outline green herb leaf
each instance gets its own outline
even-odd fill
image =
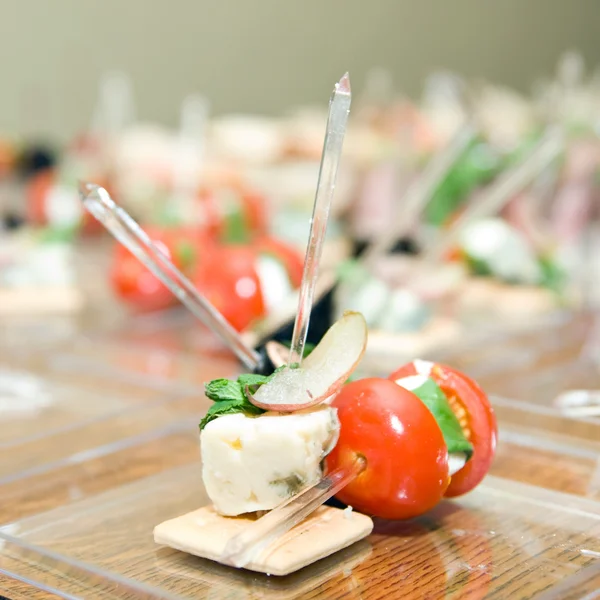
[[[80,227],[78,223],[77,225],[65,226],[60,226],[48,227],[40,231],[39,238],[40,242],[44,244],[59,243],[67,243],[73,241],[76,237]]]
[[[233,401],[242,402],[246,400],[242,387],[239,382],[226,379],[215,379],[205,385],[205,395],[210,399],[216,402]]]
[[[228,400],[215,402],[209,409],[206,414],[202,419],[200,423],[200,431],[211,421],[221,416],[229,414],[234,414],[242,412],[247,414],[258,415],[265,411],[251,404],[244,398],[244,401],[234,400]]]
[[[270,376],[266,376],[257,374],[243,374],[238,377],[237,381],[241,386],[243,391],[247,385],[249,387],[261,385],[270,380]]]
[[[449,453],[465,453],[468,459],[472,456],[473,450],[472,444],[468,441],[463,432],[459,422],[442,390],[432,379],[428,379],[425,383],[418,388],[412,390],[414,394],[418,396],[431,412],[436,420],[442,432]]]

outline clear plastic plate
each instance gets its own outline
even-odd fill
[[[155,525],[208,503],[200,480],[200,462],[161,473],[77,503],[7,525],[0,530],[4,546],[0,559],[0,570],[53,590],[60,590],[65,597],[96,598],[302,598],[322,596],[368,598],[408,597],[419,592],[419,597],[532,598],[549,592],[568,578],[579,576],[600,559],[600,504],[587,500],[490,476],[477,490],[460,500],[444,503],[424,517],[406,523],[377,520],[375,530],[366,541],[288,577],[275,578],[225,567],[153,544],[152,530]]]
[[[167,424],[158,430],[144,432],[127,438],[102,450],[92,453],[84,460],[68,460],[51,470],[43,470],[26,478],[17,478],[1,485],[0,523],[5,523],[64,505],[170,468],[199,460],[198,420],[195,416]]]
[[[214,357],[187,355],[159,348],[125,347],[119,344],[83,342],[71,350],[48,358],[47,364],[52,370],[67,374],[85,371],[87,375],[103,378],[112,377],[133,385],[150,386],[163,389],[176,389],[202,391],[206,382],[214,378],[232,376],[242,368],[231,354],[227,354],[223,357]]]

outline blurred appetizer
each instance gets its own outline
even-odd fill
[[[51,230],[34,231],[29,229],[21,229],[0,238],[0,313],[13,314],[22,313],[70,313],[80,310],[84,303],[83,293],[77,285],[74,264],[74,252],[69,231]]]
[[[459,297],[459,307],[465,318],[485,317],[490,318],[499,316],[509,321],[527,319],[557,311],[568,301],[567,278],[562,266],[548,253],[540,254],[529,242],[525,236],[502,219],[497,218],[475,222],[465,227],[461,234],[456,256],[466,264],[473,276],[464,285]]]

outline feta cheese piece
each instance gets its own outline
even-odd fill
[[[203,479],[207,493],[217,511],[222,515],[231,516],[262,510],[270,510],[308,485],[316,483],[322,476],[321,461],[337,443],[340,427],[336,409],[326,406],[318,407],[290,414],[266,413],[258,417],[250,417],[240,413],[222,416],[210,422],[201,432],[200,438],[203,463]]]

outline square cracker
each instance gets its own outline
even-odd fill
[[[257,558],[244,568],[251,570],[281,576],[289,574],[347,547],[370,534],[373,528],[373,521],[365,515],[326,506],[321,506],[308,517],[261,552]],[[222,553],[228,540],[256,520],[252,516],[226,517],[219,515],[212,506],[207,506],[173,519],[163,522],[154,528],[154,542],[197,556],[220,562]]]

